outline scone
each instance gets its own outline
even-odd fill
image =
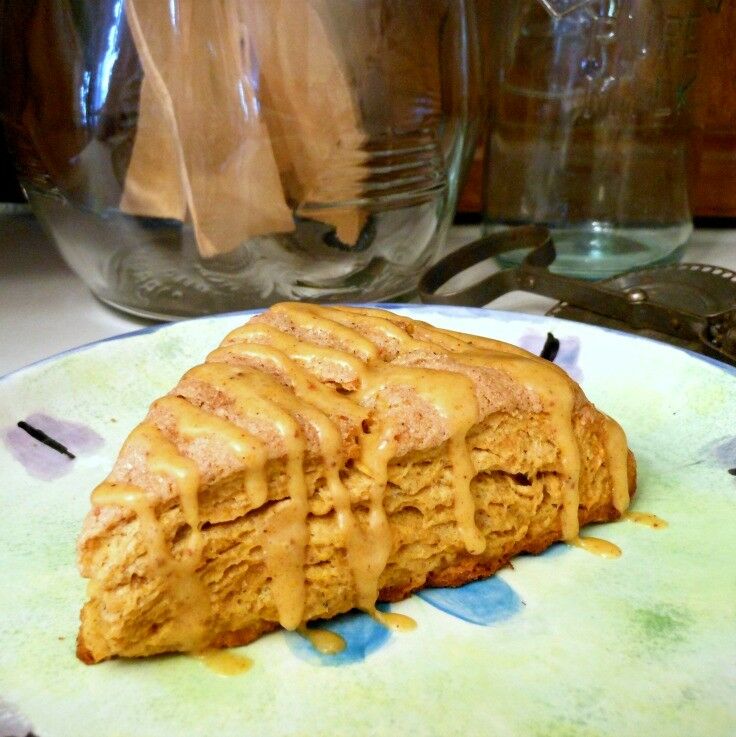
[[[376,601],[397,601],[426,586],[457,586],[494,573],[517,553],[539,553],[557,540],[573,540],[584,523],[617,519],[627,507],[635,485],[635,464],[619,424],[597,410],[562,369],[515,346],[437,328],[381,310],[285,303],[277,305],[230,333],[204,364],[189,370],[169,394],[153,403],[144,421],[129,435],[109,476],[92,492],[92,503],[78,545],[80,571],[89,581],[89,599],[82,609],[77,654],[85,662],[245,644],[278,627],[294,629],[311,620],[329,618],[356,607],[374,614]]]

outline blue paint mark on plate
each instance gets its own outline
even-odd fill
[[[491,578],[474,582],[458,588],[450,588],[428,589],[418,592],[418,596],[428,603],[446,613],[468,622],[481,625],[490,625],[509,619],[521,611],[523,603],[516,591],[500,577]]]
[[[369,655],[384,646],[391,636],[390,630],[378,623],[368,615],[359,611],[353,611],[324,622],[316,622],[313,626],[320,629],[325,629],[340,635],[346,642],[346,648],[340,653],[333,655],[325,655],[318,652],[306,639],[294,632],[286,632],[287,644],[293,653],[302,660],[316,665],[331,666],[342,666],[363,661]],[[381,610],[388,611],[388,608],[380,605]]]

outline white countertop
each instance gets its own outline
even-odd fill
[[[0,376],[40,359],[82,344],[138,329],[151,323],[116,311],[106,306],[93,297],[82,281],[67,267],[35,219],[28,215],[0,215]],[[714,264],[736,270],[736,230],[696,230],[683,256],[683,260]],[[493,304],[496,308],[540,314],[544,313],[555,301],[520,293],[503,296]],[[463,226],[452,228],[450,236],[450,247],[462,245],[478,236],[478,227]]]

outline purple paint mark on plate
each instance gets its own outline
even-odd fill
[[[3,431],[3,440],[11,454],[26,470],[30,475],[41,480],[50,481],[60,478],[71,470],[73,463],[71,459],[36,440],[19,427],[13,426]],[[23,419],[30,425],[39,429],[68,448],[72,453],[78,456],[92,453],[104,445],[102,437],[86,425],[57,419],[43,413],[35,413]]]
[[[580,349],[580,339],[574,335],[563,338],[559,338],[560,346],[554,363],[562,368],[576,381],[580,382],[584,376],[578,364]],[[540,355],[547,339],[547,333],[528,331],[517,342],[520,347],[536,355]]]
[[[24,420],[31,425],[41,430],[65,446],[76,455],[83,455],[99,449],[105,443],[100,435],[84,424],[60,420],[42,413],[34,413]]]
[[[729,467],[736,465],[736,436],[722,438],[715,442],[711,447],[711,452],[713,456],[719,464]]]
[[[11,737],[28,737],[28,735],[33,735],[33,729],[27,718],[19,713],[16,708],[11,705],[0,697],[0,735]]]
[[[711,443],[704,448],[703,452],[713,458],[719,466],[725,468],[730,475],[736,476],[736,436],[725,436]]]

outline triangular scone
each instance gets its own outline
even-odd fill
[[[81,574],[89,579],[89,599],[82,611],[77,655],[88,664],[115,656],[130,657],[244,644],[281,625],[291,628],[359,607],[371,613],[377,600],[398,601],[423,586],[456,586],[493,573],[519,552],[540,552],[557,540],[575,538],[581,524],[616,519],[626,509],[635,484],[635,465],[621,428],[587,401],[580,388],[559,367],[508,344],[442,330],[382,310],[278,304],[228,335],[205,363],[187,372],[171,393],[153,404],[147,417],[129,436],[109,477],[92,493],[92,506],[78,544]]]

